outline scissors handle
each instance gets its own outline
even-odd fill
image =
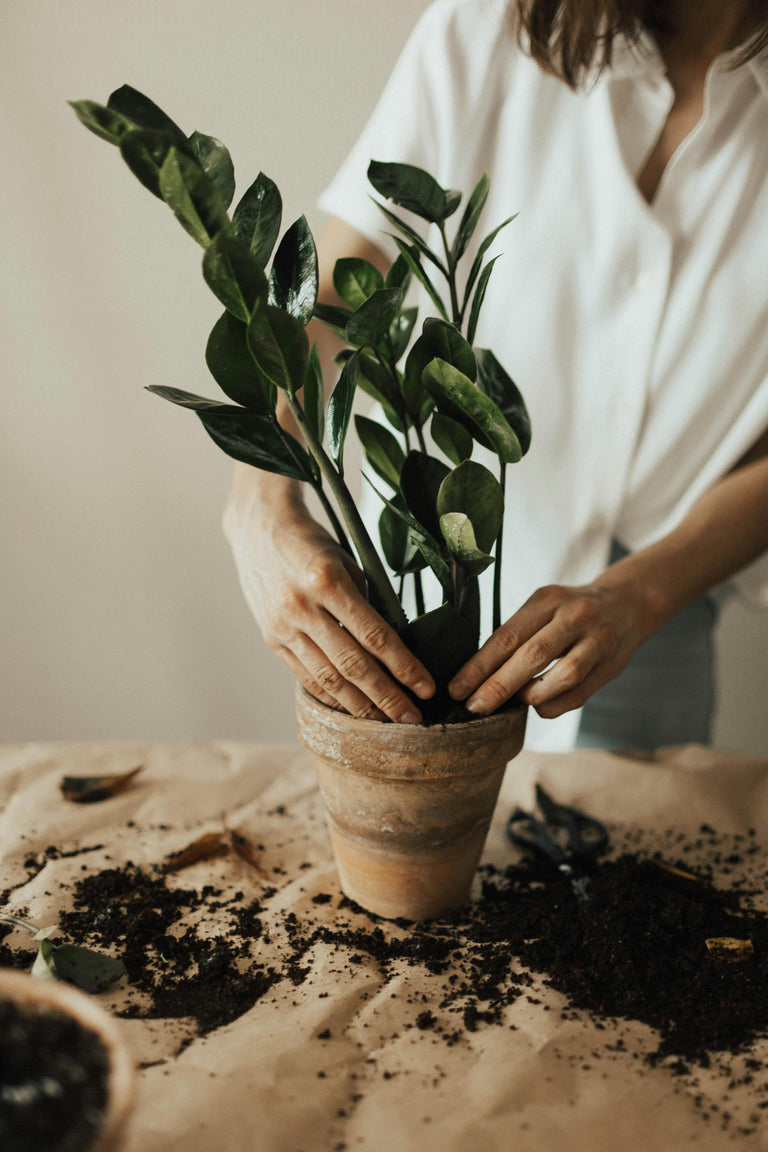
[[[541,785],[537,783],[536,788],[537,804],[548,824],[565,828],[568,835],[568,848],[571,856],[585,858],[597,858],[607,849],[609,839],[607,830],[601,822],[576,809],[556,802],[544,789]]]
[[[525,811],[518,807],[513,812],[508,820],[507,831],[508,837],[516,846],[543,856],[558,868],[570,868],[567,854],[549,833],[543,823],[534,815]]]

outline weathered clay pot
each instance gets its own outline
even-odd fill
[[[51,1009],[73,1017],[84,1028],[96,1034],[107,1052],[109,1061],[108,1093],[107,1108],[103,1125],[86,1152],[118,1152],[123,1145],[127,1121],[134,1096],[135,1074],[134,1062],[126,1046],[117,1023],[94,999],[73,987],[54,980],[39,979],[15,970],[0,969],[0,999],[14,1001],[17,1005]]]
[[[342,890],[350,899],[382,917],[418,920],[439,916],[459,906],[466,898],[480,858],[506,765],[522,748],[526,719],[526,707],[516,704],[500,713],[466,723],[428,726],[394,724],[357,719],[320,703],[299,685],[297,692],[297,726],[300,740],[314,756]]]

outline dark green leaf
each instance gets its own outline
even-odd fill
[[[481,177],[471,195],[461,219],[452,248],[452,258],[455,264],[462,257],[474,233],[488,196],[490,185],[489,177],[484,173]]]
[[[304,384],[309,354],[309,344],[304,325],[288,313],[258,300],[247,329],[247,338],[250,351],[262,373],[278,387],[291,393],[298,391]]]
[[[401,470],[405,459],[405,454],[399,442],[391,432],[378,422],[367,417],[359,415],[355,419],[356,431],[367,460],[376,473],[395,490],[399,487]]]
[[[69,982],[89,993],[96,993],[104,990],[121,978],[125,973],[125,967],[121,960],[103,955],[87,948],[70,944],[61,944],[52,947],[53,964],[59,978]]]
[[[157,197],[163,199],[160,187],[160,171],[173,145],[172,139],[161,133],[146,129],[132,129],[123,135],[119,144],[122,157],[129,168],[144,186]]]
[[[465,426],[477,441],[495,452],[503,463],[515,463],[522,457],[521,448],[517,437],[500,410],[469,378],[441,359],[435,359],[427,366],[422,376],[425,386],[434,399],[438,409]]]
[[[473,299],[467,329],[467,336],[470,343],[474,342],[477,325],[482,305],[486,292],[489,279],[498,256],[491,259],[488,263],[482,270],[478,280],[477,287]]]
[[[162,165],[159,179],[161,195],[184,228],[201,246],[206,247],[219,232],[229,230],[229,220],[225,209],[211,181],[195,160],[175,148],[171,148]]]
[[[358,385],[368,395],[381,404],[388,421],[399,433],[405,430],[404,420],[401,414],[402,404],[399,389],[396,389],[391,375],[384,366],[362,351],[360,352]],[[344,355],[344,360],[348,359],[348,355]]]
[[[471,575],[478,575],[493,563],[493,557],[485,553],[477,547],[474,529],[470,518],[464,513],[445,513],[440,518],[440,526],[443,537],[453,558],[462,569]]]
[[[276,252],[269,279],[270,303],[282,309],[306,326],[312,317],[318,290],[318,274],[317,255],[314,240],[306,219],[303,215],[286,232]]]
[[[443,480],[437,496],[437,509],[441,518],[446,514],[465,514],[471,521],[477,547],[484,552],[489,552],[495,541],[502,523],[504,506],[503,492],[497,479],[483,464],[466,459]]]
[[[390,326],[389,337],[391,348],[392,361],[396,364],[401,357],[408,345],[418,316],[418,308],[410,307],[400,311]]]
[[[140,127],[165,134],[175,141],[177,147],[183,151],[189,151],[189,145],[186,136],[179,126],[157,105],[142,93],[128,85],[124,85],[109,96],[107,107],[119,113]]]
[[[476,651],[477,641],[473,628],[464,617],[448,602],[411,622],[398,634],[409,649],[430,671],[439,687],[445,686]]]
[[[347,321],[346,336],[348,342],[357,347],[367,347],[376,348],[386,335],[390,325],[401,308],[404,294],[402,288],[394,289],[386,289],[382,288],[374,292],[353,314]]]
[[[465,313],[474,285],[480,272],[485,254],[500,231],[516,218],[517,213],[505,220],[488,234],[480,245],[470,270],[465,287],[464,298],[461,311]]]
[[[420,525],[435,539],[440,539],[439,514],[437,510],[437,499],[440,486],[449,473],[449,468],[440,460],[419,451],[411,451],[403,463],[400,474],[400,488],[407,506]]]
[[[408,265],[413,274],[423,286],[437,310],[444,319],[448,321],[448,312],[431,280],[419,262],[418,253],[415,247],[410,248],[397,237],[393,237],[399,252]]]
[[[476,349],[476,355],[478,371],[477,383],[481,390],[495,402],[515,432],[520,443],[522,455],[526,454],[529,449],[531,441],[531,426],[530,419],[523,396],[515,383],[490,350],[484,349]]]
[[[359,354],[356,353],[347,360],[329,401],[327,417],[327,437],[330,454],[342,472],[343,464],[342,460],[344,444],[350,419],[358,381],[358,370]]]
[[[405,510],[400,499],[391,500],[379,492],[368,476],[364,474],[365,479],[383,502],[392,512],[404,521],[412,531],[411,537],[439,581],[446,597],[451,597],[453,593],[453,582],[450,568],[444,557],[440,544],[419,522],[411,512]]]
[[[218,139],[195,131],[189,138],[189,142],[192,154],[209,177],[225,208],[229,208],[235,192],[235,177],[233,164],[228,149]]]
[[[276,386],[262,374],[255,363],[248,346],[246,326],[227,311],[217,321],[210,333],[205,352],[206,363],[215,380],[227,396],[236,403],[264,416],[270,416],[275,412]]]
[[[407,263],[402,256],[399,255],[389,268],[385,281],[384,286],[388,288],[403,288],[404,292],[407,292],[411,276],[411,272]]]
[[[411,347],[406,361],[402,389],[407,411],[414,418],[420,414],[426,393],[422,379],[423,371],[433,359],[439,358],[451,364],[471,380],[475,380],[476,368],[474,352],[455,326],[446,321],[435,318],[426,318],[421,334]]]
[[[430,222],[437,223],[445,218],[447,209],[445,192],[433,177],[425,171],[412,165],[397,163],[385,163],[372,160],[368,169],[368,180],[379,194]]]
[[[134,123],[114,110],[89,100],[80,100],[69,102],[82,124],[99,137],[115,145],[119,145],[121,139],[125,133],[136,127]]]
[[[384,279],[380,271],[371,263],[363,259],[355,257],[339,258],[334,265],[333,282],[335,290],[344,303],[354,310],[358,309],[375,291],[384,288]]]
[[[462,193],[457,190],[445,190],[445,208],[443,220],[448,219],[458,208],[462,198]]]
[[[385,505],[381,513],[378,524],[380,541],[385,560],[397,576],[422,569],[426,566],[426,562],[415,544],[412,531],[403,518],[394,511],[392,507]],[[391,504],[400,506],[401,510],[406,510],[401,496],[396,494]]]
[[[226,412],[239,410],[230,405],[173,387],[156,385],[144,386],[146,390],[174,404],[197,411]]]
[[[435,443],[456,466],[471,457],[473,444],[471,434],[459,423],[441,412],[434,412],[430,426],[431,436]]]
[[[325,430],[325,403],[322,371],[316,344],[313,344],[310,353],[302,400],[304,411],[307,419],[319,442],[323,442]]]
[[[306,452],[298,442],[286,432],[279,434],[271,420],[254,413],[232,407],[224,411],[210,412],[198,411],[198,415],[207,431],[216,444],[230,457],[263,470],[299,480],[307,480],[311,470],[309,458]]]
[[[207,247],[203,259],[203,276],[210,289],[225,306],[238,320],[247,323],[258,299],[267,300],[268,286],[263,271],[245,246],[226,232],[220,232]]]
[[[382,213],[397,229],[401,233],[412,242],[412,246],[427,259],[447,278],[448,274],[446,267],[442,260],[434,253],[425,240],[421,237],[417,231],[382,204],[374,200],[376,205]],[[399,261],[404,258],[398,257]]]
[[[270,257],[279,234],[282,215],[282,200],[276,185],[261,172],[243,195],[234,212],[232,220],[233,235],[247,246],[251,253],[264,270]]]
[[[317,302],[313,311],[313,316],[320,320],[335,331],[340,338],[346,341],[346,325],[348,320],[352,314],[350,310],[336,306]]]

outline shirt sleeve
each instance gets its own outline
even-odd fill
[[[333,181],[317,201],[321,211],[345,221],[394,259],[398,251],[386,232],[391,229],[371,198],[373,190],[366,179],[370,160],[413,164],[427,170],[445,187],[460,187],[465,175],[457,161],[462,155],[461,144],[481,87],[484,65],[499,40],[507,0],[438,0],[427,9],[415,27],[366,126]]]

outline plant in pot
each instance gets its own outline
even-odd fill
[[[282,204],[276,184],[260,173],[228,215],[235,188],[233,164],[222,142],[196,131],[188,137],[153,101],[125,85],[103,105],[83,100],[72,104],[84,126],[118,147],[127,165],[144,185],[171,208],[184,228],[203,247],[203,278],[225,308],[207,339],[207,367],[231,404],[160,385],[149,390],[196,413],[211,437],[232,458],[309,484],[318,496],[339,542],[360,563],[371,603],[432,673],[438,688],[427,726],[400,725],[352,718],[297,690],[299,736],[315,755],[342,887],[353,900],[384,917],[426,918],[447,911],[467,897],[506,764],[522,747],[526,710],[517,702],[489,717],[440,723],[449,679],[478,648],[480,627],[479,573],[494,564],[493,627],[501,623],[501,548],[506,467],[519,461],[530,445],[530,423],[521,393],[491,350],[472,347],[494,260],[485,256],[507,219],[477,244],[472,241],[490,188],[486,175],[475,186],[449,240],[447,225],[463,198],[415,166],[372,161],[367,175],[376,193],[417,219],[413,224],[380,202],[400,253],[386,275],[362,259],[339,259],[333,271],[334,286],[343,306],[319,304],[315,243],[303,216],[280,237]],[[382,503],[377,549],[344,479],[344,445],[352,422]],[[332,326],[348,347],[339,355],[340,373],[326,404],[322,370],[305,328],[313,317]],[[436,310],[417,329],[417,310],[406,299],[412,281],[419,283]],[[379,403],[387,423],[351,413],[359,388]],[[304,443],[289,434],[277,420],[278,396],[293,416]],[[440,590],[439,604],[426,611],[424,579],[430,572]],[[409,621],[402,605],[407,584],[412,587],[417,614]],[[495,459],[495,471],[471,457],[477,444]],[[429,224],[435,248],[418,231],[418,222]],[[461,260],[474,252],[466,273]]]

